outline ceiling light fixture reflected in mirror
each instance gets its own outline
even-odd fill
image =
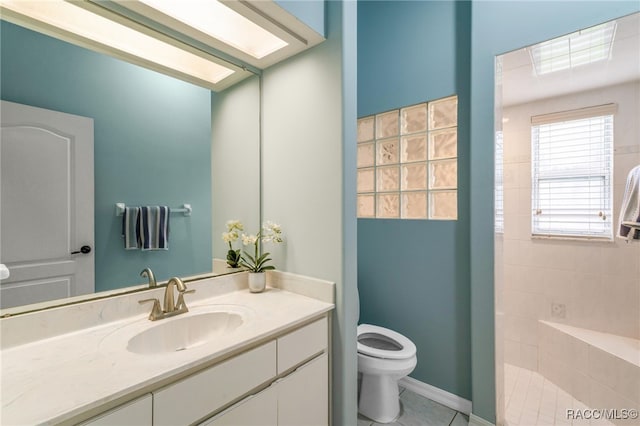
[[[529,50],[536,74],[541,75],[576,67],[608,59],[610,55],[616,29],[616,21],[611,21],[606,23],[550,40],[533,46]]]
[[[287,46],[288,43],[216,0],[190,0],[186,1],[164,0],[139,0],[139,1],[169,17],[176,19],[247,54],[255,58],[260,59]]]

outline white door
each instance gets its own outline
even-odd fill
[[[0,307],[6,308],[94,292],[94,226],[93,119],[9,102],[2,101],[0,110],[1,124],[0,147],[0,262],[9,268],[10,277],[0,281]],[[91,248],[91,252],[71,254],[84,246]]]

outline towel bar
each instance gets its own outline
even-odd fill
[[[191,216],[192,210],[191,204],[184,204],[183,203],[182,208],[175,208],[177,209],[170,208],[170,213],[183,213],[184,216]],[[116,216],[121,216],[124,214],[125,208],[126,207],[125,203],[116,203],[115,206],[115,212]]]
[[[621,225],[631,228],[631,229],[628,234],[626,239],[627,243],[631,242],[636,240],[637,239],[633,238],[637,230],[640,230],[640,222],[636,222],[624,221],[620,223],[622,224]]]

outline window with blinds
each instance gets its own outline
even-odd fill
[[[615,111],[615,104],[606,105],[578,110],[532,117],[532,235],[547,236],[602,238],[612,239],[613,114]]]

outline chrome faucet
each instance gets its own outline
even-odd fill
[[[195,290],[187,290],[186,286],[179,277],[174,277],[169,280],[165,289],[164,300],[164,309],[161,309],[159,300],[155,298],[140,300],[139,303],[153,302],[153,307],[149,317],[150,321],[155,321],[183,313],[188,312],[188,309],[184,300],[184,294],[190,294],[195,292]],[[177,288],[178,294],[177,303],[174,303],[174,288]]]
[[[157,287],[157,283],[154,275],[151,269],[149,268],[145,268],[140,274],[141,277],[148,277],[149,284],[149,288],[153,288]]]

